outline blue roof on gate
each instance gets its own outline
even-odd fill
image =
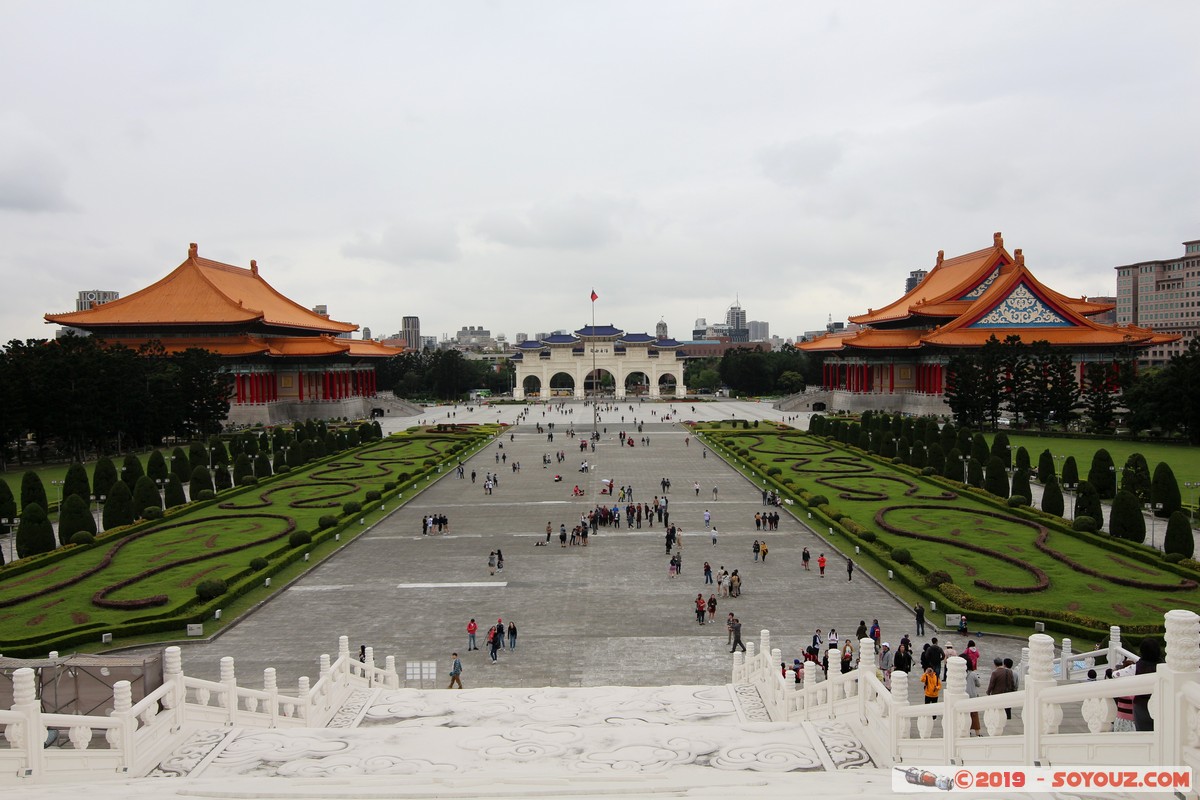
[[[645,344],[655,341],[655,337],[644,333],[624,334],[619,340],[628,344]]]
[[[654,347],[667,348],[673,348],[682,346],[682,344],[674,339],[667,338],[665,339],[659,339],[654,342]]]
[[[576,337],[569,334],[554,334],[542,340],[544,344],[572,344],[577,341]]]
[[[541,342],[534,340],[527,340],[527,341],[515,344],[515,349],[524,350],[534,350],[541,349],[545,346]]]
[[[575,332],[577,336],[600,337],[616,337],[621,335],[623,331],[611,325],[605,326],[585,326]]]

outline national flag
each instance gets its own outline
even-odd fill
[[[598,299],[598,297],[597,293],[593,290],[592,289],[591,296],[591,301],[594,302]]]

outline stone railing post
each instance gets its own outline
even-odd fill
[[[1060,655],[1060,676],[1063,681],[1072,681],[1073,659],[1073,648],[1071,639],[1064,637],[1061,642]]]
[[[1200,616],[1193,612],[1184,610],[1171,610],[1164,615],[1166,646],[1165,663],[1159,665],[1157,670],[1158,686],[1150,700],[1150,711],[1155,721],[1155,735],[1159,740],[1158,763],[1183,764],[1190,763],[1190,759],[1185,760],[1183,750],[1188,744],[1189,735],[1187,713],[1177,700],[1185,684],[1200,680]]]
[[[874,640],[869,638],[862,638],[858,643],[859,662],[856,671],[856,678],[858,682],[857,693],[858,716],[861,724],[868,725],[867,711],[868,693],[871,685],[867,677],[875,675],[876,669],[874,657]]]
[[[1121,630],[1119,626],[1111,626],[1108,647],[1107,664],[1106,666],[1115,670],[1124,659],[1120,651],[1122,646],[1121,637]]]
[[[395,656],[390,655],[385,658],[385,672],[387,673],[385,679],[385,686],[388,688],[399,688],[399,677],[396,668],[396,661]]]
[[[785,702],[782,697],[780,682],[783,678],[781,672],[775,672],[775,665],[782,663],[782,651],[778,648],[771,648],[770,653],[771,678],[768,682],[770,696],[770,706],[773,711],[778,711]],[[787,715],[772,713],[772,719],[781,719]]]
[[[186,689],[182,664],[181,649],[177,646],[171,646],[164,649],[164,661],[163,666],[164,682],[170,686],[169,691],[162,699],[161,704],[172,716],[172,732],[176,732],[182,728],[186,718]]]
[[[237,688],[234,658],[226,656],[221,658],[219,664],[219,682],[223,685],[224,689],[219,699],[219,705],[227,710],[227,720],[226,724],[231,726],[236,724],[238,705]]]
[[[966,682],[966,660],[960,656],[956,655],[947,659],[946,666],[947,679],[944,686],[942,699],[946,707],[942,719],[943,734],[945,746],[944,756],[946,764],[961,763],[956,757],[957,740],[969,736],[970,718],[968,713],[957,711],[957,705],[967,699]]]
[[[311,722],[315,717],[309,679],[307,676],[301,676],[298,680],[298,689],[297,694],[300,701],[300,715],[302,719],[311,724]]]
[[[1049,719],[1049,709],[1043,708],[1040,693],[1056,685],[1053,673],[1054,641],[1051,637],[1042,633],[1030,635],[1028,647],[1023,649],[1022,659],[1026,661],[1027,667],[1023,682],[1026,698],[1022,716],[1024,728],[1024,764],[1040,765],[1042,752],[1041,739]]]
[[[734,653],[733,668],[733,680],[734,684],[747,683],[747,674],[745,653],[739,651]]]
[[[770,638],[770,633],[768,629],[762,629],[760,632],[760,644],[759,651],[764,654],[771,653]]]
[[[132,698],[131,685],[129,681],[118,681],[113,684],[113,716],[119,718],[122,724],[119,728],[109,730],[105,736],[111,746],[120,750],[122,770],[127,773],[134,769],[135,757],[134,751],[135,733],[138,725],[137,718],[130,714],[133,705]]]
[[[267,700],[268,710],[270,716],[272,728],[278,727],[279,708],[277,678],[275,668],[268,667],[264,669],[263,678],[264,690],[269,696]]]
[[[42,772],[43,746],[46,736],[46,731],[40,720],[40,705],[36,696],[36,673],[30,668],[22,667],[13,672],[13,703],[11,710],[21,714],[24,719],[20,722],[8,724],[5,728],[4,734],[12,749],[21,751],[24,755],[24,769],[22,774],[26,777],[36,777]]]
[[[341,661],[343,665],[348,665],[350,658],[350,653],[348,636],[339,636],[338,642],[337,657],[334,661]],[[349,671],[347,667],[343,667],[348,674]]]
[[[891,676],[891,704],[889,716],[890,748],[893,763],[900,763],[899,743],[903,739],[908,739],[911,721],[907,718],[901,717],[898,712],[909,706],[909,676],[905,672],[894,670]]]
[[[1030,659],[1030,653],[1028,645],[1021,648],[1021,654],[1020,659],[1014,667],[1014,672],[1018,679],[1020,685],[1023,685],[1024,681],[1029,669]]]

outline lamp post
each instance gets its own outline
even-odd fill
[[[97,531],[103,531],[102,518],[103,507],[106,501],[106,495],[102,494],[98,498],[98,508]]]
[[[58,487],[58,508],[61,514],[61,510],[63,499],[62,491],[66,480],[51,480],[51,484]]]
[[[959,457],[962,462],[963,470],[963,480],[964,486],[968,481],[968,464],[969,460],[968,456],[960,455]]]
[[[160,497],[160,501],[165,508],[165,480],[161,478],[154,479],[159,492]]]
[[[1143,505],[1150,515],[1151,525],[1151,547],[1157,549],[1155,534],[1156,512],[1162,508],[1162,503],[1147,503]]]
[[[1197,492],[1197,501],[1193,508],[1192,518],[1194,522],[1200,515],[1200,492]],[[1184,486],[1189,490],[1200,490],[1200,482],[1185,482]]]
[[[0,524],[6,527],[6,536],[9,546],[8,556],[4,563],[12,563],[15,559],[15,544],[13,532],[20,522],[20,517],[8,518],[0,519]]]
[[[1069,501],[1067,505],[1067,509],[1069,514],[1068,520],[1073,521],[1074,517],[1074,500],[1071,499],[1077,484],[1073,483],[1065,484],[1063,488],[1067,491]]]
[[[89,505],[94,504],[95,510],[92,512],[96,520],[97,530],[100,530],[100,508],[99,504],[102,500],[103,496],[101,495],[91,494],[89,497]]]

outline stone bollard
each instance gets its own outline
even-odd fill
[[[895,669],[891,676],[891,699],[889,713],[890,740],[892,744],[892,757],[893,763],[900,763],[899,741],[910,738],[911,732],[911,720],[901,716],[898,712],[909,705],[909,674]]]
[[[966,660],[960,656],[956,655],[951,657],[946,661],[947,678],[944,686],[942,699],[946,707],[942,718],[943,726],[943,736],[946,748],[944,755],[947,764],[960,763],[954,760],[958,739],[968,737],[970,728],[970,720],[969,713],[956,711],[956,705],[968,698],[966,688]]]
[[[1049,635],[1036,633],[1029,637],[1029,646],[1023,649],[1022,659],[1027,664],[1023,684],[1026,696],[1022,714],[1025,742],[1023,763],[1034,764],[1045,760],[1041,751],[1041,737],[1046,734],[1056,732],[1061,716],[1061,707],[1043,707],[1039,696],[1043,691],[1056,685],[1053,673],[1054,641]]]
[[[1071,638],[1063,637],[1060,648],[1060,679],[1068,681],[1072,680],[1073,660],[1073,647]]]
[[[760,630],[760,646],[759,651],[765,654],[771,652],[770,641],[770,632],[766,629]]]
[[[1166,648],[1165,663],[1158,665],[1159,688],[1152,694],[1149,709],[1155,721],[1155,735],[1161,737],[1160,757],[1166,759],[1184,759],[1184,750],[1195,746],[1188,743],[1193,737],[1187,713],[1177,700],[1186,684],[1200,680],[1200,616],[1193,612],[1184,610],[1170,610],[1164,615]]]
[[[176,732],[182,728],[184,721],[184,707],[186,703],[186,689],[183,672],[181,650],[179,646],[171,646],[164,649],[163,677],[165,682],[171,688],[160,701],[164,709],[172,713],[172,732]]]
[[[219,664],[219,682],[225,687],[218,699],[218,704],[228,711],[227,724],[231,725],[235,723],[238,702],[237,697],[237,688],[235,672],[235,663],[233,657],[221,657]]]
[[[300,708],[299,717],[307,721],[314,718],[312,712],[310,683],[308,676],[301,676],[298,680],[297,695],[300,701],[299,710]]]
[[[33,669],[22,667],[13,672],[13,703],[11,710],[22,714],[22,721],[8,724],[5,728],[4,735],[12,750],[22,751],[24,755],[24,776],[35,776],[41,774],[43,758],[43,747],[46,737],[46,730],[40,723],[40,706],[36,694],[36,675]]]
[[[1123,661],[1123,657],[1120,651],[1122,646],[1121,641],[1121,630],[1119,626],[1111,626],[1108,648],[1107,662],[1107,666],[1115,670],[1119,664]]]
[[[134,760],[134,736],[137,726],[136,718],[129,714],[132,707],[132,693],[129,681],[117,681],[113,686],[113,709],[112,716],[120,717],[122,725],[118,728],[110,728],[106,733],[106,738],[111,748],[121,751],[121,758],[123,771],[127,772],[132,768]]]
[[[396,661],[395,656],[390,655],[385,658],[385,686],[389,688],[399,688],[399,677],[396,668]]]

